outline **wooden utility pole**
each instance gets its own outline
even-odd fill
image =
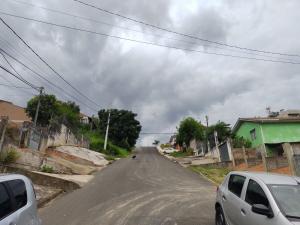
[[[34,127],[36,127],[37,123],[37,122],[39,111],[40,106],[41,102],[41,97],[43,93],[44,87],[41,87],[40,89],[40,93],[38,99],[38,104],[36,110],[34,121]]]
[[[5,134],[8,122],[8,117],[1,117],[0,128],[0,153],[1,153],[3,146]]]

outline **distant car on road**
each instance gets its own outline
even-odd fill
[[[216,225],[300,225],[300,178],[276,174],[261,173],[241,172],[230,172],[227,176],[217,190],[217,194],[215,207],[216,211]]]
[[[176,150],[172,148],[164,148],[163,151],[163,153],[168,154],[172,154],[170,153],[176,152]]]
[[[0,225],[40,225],[41,222],[37,214],[37,205],[36,198],[33,186],[30,180],[24,176],[20,175],[0,175]]]

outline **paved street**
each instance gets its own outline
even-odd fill
[[[129,158],[120,160],[96,174],[95,178],[83,188],[71,193],[56,200],[46,207],[40,210],[40,214],[44,225],[176,225],[214,225],[214,209],[213,205],[215,196],[215,187],[208,182],[192,172],[183,168],[179,165],[170,161],[162,156],[153,148],[138,148],[137,158],[133,159]]]

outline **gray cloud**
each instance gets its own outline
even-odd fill
[[[176,126],[184,116],[193,116],[203,122],[205,114],[210,116],[210,122],[222,120],[233,124],[238,117],[260,115],[264,115],[266,105],[275,109],[288,108],[299,108],[300,97],[297,93],[299,80],[299,65],[292,65],[254,61],[195,53],[146,45],[66,30],[32,22],[2,17],[52,65],[83,93],[93,99],[103,108],[112,107],[129,109],[137,112],[144,131],[155,132],[164,132],[175,131]],[[295,0],[285,4],[268,0],[262,1],[231,1],[205,3],[200,1],[183,2],[174,0],[136,1],[138,0],[122,1],[118,0],[104,1],[89,0],[89,2],[119,13],[182,32],[213,40],[247,47],[286,52],[299,53],[300,49],[297,38],[299,34],[297,27],[300,15],[297,11],[300,3]],[[189,44],[151,36],[55,14],[39,9],[17,4],[10,0],[4,0],[1,5],[5,11],[68,25],[131,38],[196,49],[222,53],[242,54],[222,49],[216,49],[204,43]],[[188,39],[147,28],[88,8],[70,1],[35,1],[31,3],[74,13],[83,16],[138,30],[181,40]],[[62,82],[25,48],[2,24],[0,37],[10,42],[17,49],[13,50],[0,41],[0,46],[19,58],[83,102],[90,104]],[[12,100],[18,104],[25,105],[29,95],[19,91],[0,88],[0,98]],[[56,93],[60,99],[68,99],[68,97],[44,83],[18,66],[19,71],[29,80],[37,85],[44,85],[49,93]],[[166,136],[154,136],[141,136],[141,143],[150,143],[154,138],[166,140]],[[82,111],[91,114],[97,113],[81,104]],[[1,66],[6,64],[0,59]],[[31,61],[35,62],[38,66],[33,65]],[[6,82],[0,77],[1,82]],[[13,78],[7,78],[14,82]]]

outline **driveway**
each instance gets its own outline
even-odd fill
[[[96,174],[94,179],[81,189],[75,191],[54,201],[48,206],[40,210],[40,215],[43,221],[43,225],[177,225],[214,225],[214,209],[215,187],[198,175],[165,158],[158,153],[155,148],[149,147],[138,148],[136,160],[129,158],[120,160]]]

